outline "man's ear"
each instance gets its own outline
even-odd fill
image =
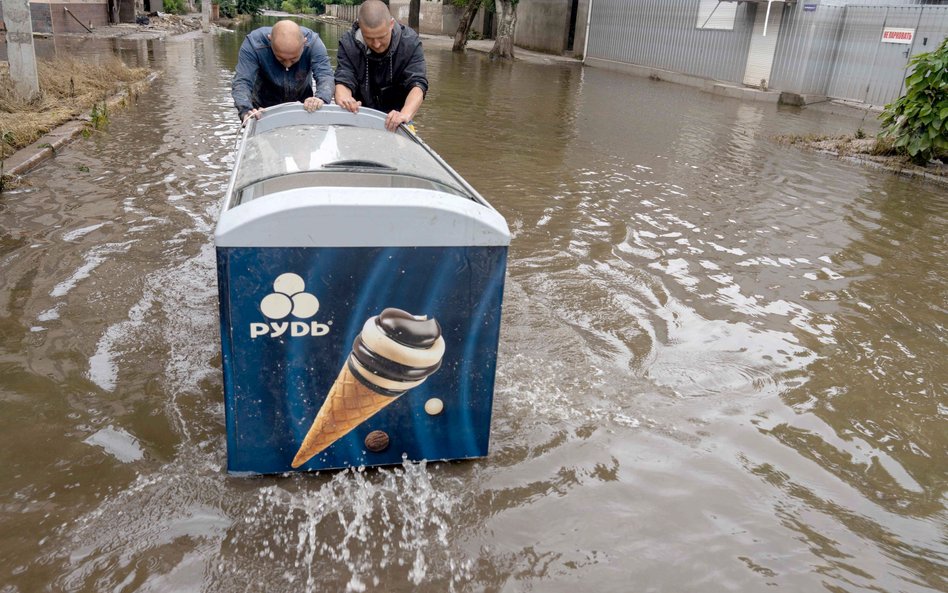
[[[268,40],[272,42],[272,35],[270,34],[268,34],[267,37]]]

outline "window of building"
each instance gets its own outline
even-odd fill
[[[708,29],[733,30],[736,16],[737,6],[737,2],[727,2],[715,0],[699,0],[698,15],[696,27],[699,29]]]

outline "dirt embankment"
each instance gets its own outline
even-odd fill
[[[21,170],[27,170],[46,153],[54,152],[55,148],[68,141],[66,137],[100,127],[107,122],[109,110],[137,96],[154,76],[145,68],[129,68],[116,58],[91,64],[67,57],[58,57],[51,60],[40,60],[37,64],[40,93],[30,101],[18,97],[14,91],[7,62],[0,62],[0,190],[11,185],[9,177],[11,167],[3,167],[8,158],[12,167],[15,162]],[[148,39],[192,35],[204,29],[201,15],[176,15],[157,13],[140,19],[138,23],[126,23],[95,28],[91,31],[70,35],[84,37],[105,38]],[[237,24],[246,15],[239,15],[237,19],[221,19],[211,24],[211,31],[232,33],[221,25]],[[0,41],[6,34],[0,30]]]
[[[133,96],[137,94],[149,73],[145,68],[129,68],[117,58],[96,63],[83,62],[72,58],[57,58],[53,60],[40,60],[37,64],[40,92],[38,96],[28,102],[15,94],[7,63],[0,64],[0,158],[6,159],[17,150],[34,142],[47,132],[68,121],[86,118],[96,125],[96,118],[106,117],[103,112],[107,99],[120,91],[126,91]]]

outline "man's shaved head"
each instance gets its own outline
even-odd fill
[[[358,16],[358,21],[361,28],[377,28],[383,25],[388,24],[392,17],[388,6],[380,0],[365,0],[360,6]]]
[[[297,23],[287,20],[281,20],[274,25],[269,36],[271,44],[271,48],[275,57],[284,67],[289,68],[300,59],[304,45],[304,37],[302,31]]]
[[[275,50],[282,52],[287,52],[291,53],[296,52],[302,47],[304,40],[302,32],[298,24],[289,20],[281,20],[274,25],[270,35],[271,43]]]

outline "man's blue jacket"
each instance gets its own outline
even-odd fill
[[[334,88],[333,72],[325,45],[314,31],[301,26],[304,37],[304,49],[298,62],[288,69],[278,62],[271,48],[269,36],[273,27],[261,27],[249,33],[242,43],[232,84],[232,96],[241,121],[252,108],[267,107],[287,102],[302,101],[314,95],[312,85],[314,78],[316,82],[315,95],[328,104],[332,99]]]

